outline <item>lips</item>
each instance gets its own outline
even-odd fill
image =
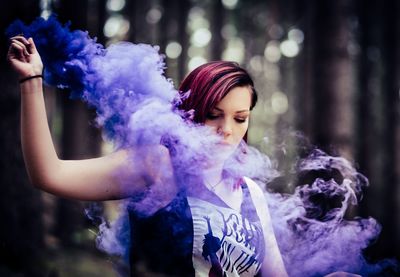
[[[232,146],[231,143],[227,142],[229,141],[223,140],[217,143],[220,145],[227,146]]]

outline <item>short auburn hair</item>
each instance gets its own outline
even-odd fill
[[[182,103],[179,106],[180,109],[185,111],[194,110],[194,114],[193,121],[197,123],[204,123],[206,120],[207,114],[214,109],[219,102],[227,95],[229,91],[235,87],[244,87],[248,86],[251,90],[251,104],[250,109],[251,111],[256,104],[257,100],[257,95],[253,81],[247,71],[234,62],[224,61],[213,61],[202,65],[193,70],[182,82],[179,88],[181,95],[185,95],[185,93],[189,93],[188,97],[183,97]]]

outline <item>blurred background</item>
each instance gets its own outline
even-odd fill
[[[19,114],[19,89],[17,79],[6,63],[7,40],[4,34],[5,27],[18,18],[29,24],[35,17],[57,13],[61,22],[71,21],[71,28],[86,30],[101,43],[107,45],[120,40],[157,45],[165,56],[167,66],[166,75],[174,81],[176,87],[190,70],[207,61],[223,59],[236,61],[246,68],[254,78],[260,100],[253,113],[249,135],[249,143],[263,150],[279,162],[282,172],[289,170],[298,156],[296,140],[308,139],[310,143],[333,155],[341,155],[352,161],[360,172],[369,178],[370,183],[359,206],[351,210],[352,216],[375,217],[383,226],[381,237],[365,251],[371,261],[394,256],[400,260],[400,80],[400,2],[395,0],[380,1],[344,0],[327,1],[307,0],[68,0],[0,0],[1,57],[0,92],[0,187],[0,276],[117,276],[112,268],[116,261],[95,249],[96,227],[84,215],[84,208],[94,204],[111,219],[115,217],[115,207],[119,202],[99,203],[86,203],[62,199],[34,189],[29,183],[25,170],[20,147]],[[82,103],[68,99],[68,92],[46,87],[45,93],[49,122],[59,155],[64,159],[77,159],[97,156],[109,152],[111,147],[102,142],[100,131],[93,127],[94,112],[87,109]],[[288,181],[288,186],[274,189],[283,192],[293,192]]]

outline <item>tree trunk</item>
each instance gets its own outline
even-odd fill
[[[220,60],[222,56],[223,49],[225,44],[221,33],[224,22],[225,12],[225,10],[222,4],[221,0],[212,1],[214,2],[211,6],[212,11],[210,20],[211,22],[211,30],[210,30],[212,34],[211,45],[211,60]]]
[[[383,196],[385,205],[385,209],[383,223],[385,227],[384,248],[387,255],[400,257],[400,253],[397,253],[399,248],[400,231],[399,227],[400,221],[400,216],[398,212],[400,211],[399,199],[400,187],[399,182],[400,180],[396,166],[396,152],[398,153],[399,144],[395,144],[398,142],[399,124],[399,112],[400,104],[399,93],[400,83],[399,79],[400,69],[400,53],[399,49],[400,45],[400,20],[398,16],[400,9],[400,3],[396,0],[392,0],[385,3],[383,13],[384,16],[383,33],[383,61],[385,65],[385,69],[382,82],[383,87],[382,91],[383,109],[382,125],[383,137],[383,164],[382,168],[383,181]]]
[[[349,35],[348,20],[348,13],[349,7],[345,4],[349,1],[340,0],[336,1],[314,1],[315,13],[313,18],[313,22],[315,37],[319,39],[314,41],[315,45],[313,47],[314,57],[313,61],[314,65],[314,77],[313,96],[315,100],[313,141],[324,150],[331,152],[333,146],[339,153],[347,158],[352,159],[353,155],[353,144],[352,137],[353,123],[352,112],[353,96],[351,79],[352,67],[348,52]]]
[[[178,82],[175,87],[178,87],[180,82],[183,80],[186,74],[186,67],[188,55],[188,47],[189,41],[187,31],[186,32],[187,26],[188,16],[191,5],[188,0],[181,0],[179,7],[178,26],[178,34],[177,38],[182,47],[182,52],[178,59],[177,72],[177,78]]]
[[[400,22],[395,14],[400,10],[398,4],[395,0],[384,4],[378,1],[359,1],[360,28],[360,41],[361,51],[359,67],[358,128],[358,151],[357,160],[361,170],[370,180],[370,185],[361,204],[360,209],[362,216],[371,216],[377,219],[383,226],[381,234],[377,242],[366,251],[367,255],[373,259],[380,259],[390,256],[400,257],[399,246],[399,225],[400,219],[398,213],[399,207],[398,203],[399,187],[399,152],[398,148],[399,142],[399,101],[398,92],[400,84],[397,79],[400,69],[399,51],[400,41],[396,35],[400,32]]]

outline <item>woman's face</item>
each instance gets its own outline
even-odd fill
[[[229,146],[234,149],[238,146],[248,129],[251,103],[251,88],[247,86],[242,86],[240,87],[235,87],[228,92],[228,93],[207,116],[205,123],[205,125],[212,127],[223,138],[222,145]]]

